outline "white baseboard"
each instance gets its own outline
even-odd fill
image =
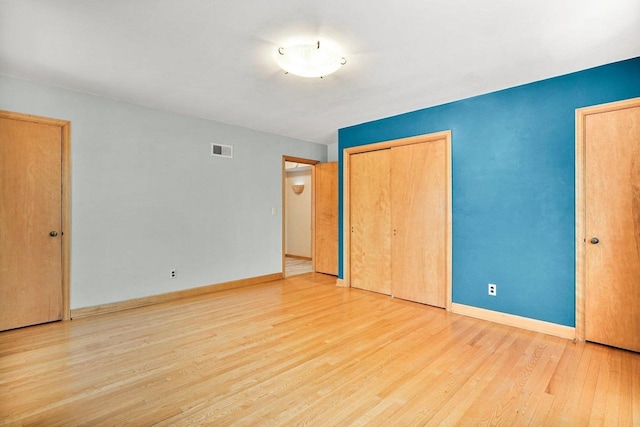
[[[199,287],[159,294],[112,303],[108,303],[96,306],[73,309],[71,311],[71,318],[76,319],[115,312],[125,310],[187,298],[205,294],[248,286],[267,282],[282,279],[283,275],[281,272],[272,274],[242,279]]]
[[[455,303],[452,303],[452,313],[463,315],[519,328],[573,340],[576,338],[575,332],[575,328],[539,320],[519,316]]]

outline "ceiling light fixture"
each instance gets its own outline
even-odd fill
[[[280,47],[278,50],[277,61],[279,65],[285,72],[304,77],[322,77],[330,74],[338,70],[342,65],[346,64],[346,60],[338,51],[324,43],[322,45],[318,42],[311,44],[300,44],[287,47]]]

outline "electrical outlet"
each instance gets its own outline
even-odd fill
[[[177,273],[176,269],[172,269],[170,272],[170,278],[176,278],[177,274]]]
[[[497,285],[495,284],[488,284],[488,295],[492,296],[496,296],[497,294]]]

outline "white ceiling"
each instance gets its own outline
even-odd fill
[[[106,0],[0,0],[0,74],[21,78],[305,140],[328,144],[336,142],[339,128],[621,60],[640,56],[640,0],[329,0]],[[342,46],[348,63],[333,75],[320,79],[309,79],[283,74],[274,61],[278,46],[299,37],[315,40],[327,39]]]

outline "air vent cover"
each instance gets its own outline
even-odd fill
[[[211,155],[213,156],[220,157],[233,158],[233,147],[231,146],[226,145],[214,144],[212,142],[211,147]]]

